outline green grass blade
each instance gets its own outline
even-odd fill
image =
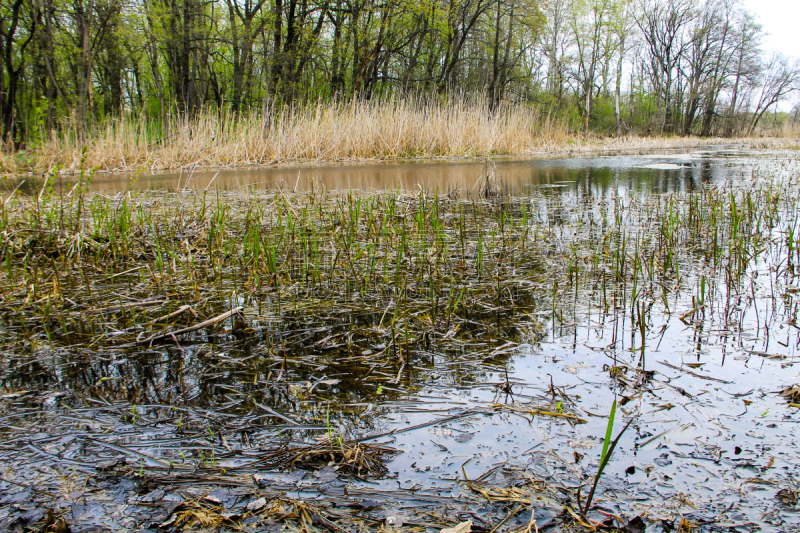
[[[610,444],[613,428],[617,403],[615,398],[612,404],[610,415],[605,436],[604,440],[603,447],[600,459],[601,464],[605,458]]]

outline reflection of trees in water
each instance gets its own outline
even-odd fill
[[[57,349],[53,355],[46,351],[7,359],[4,386],[9,387],[54,386],[111,402],[121,401],[137,404],[189,405],[236,415],[252,413],[260,403],[282,413],[320,420],[322,406],[336,414],[337,419],[358,415],[358,409],[347,405],[396,401],[424,384],[438,364],[447,362],[447,370],[436,383],[455,388],[485,379],[487,372],[471,359],[470,349],[459,348],[432,335],[410,340],[398,339],[398,347],[391,349],[386,332],[378,333],[382,312],[351,313],[351,321],[342,321],[338,314],[325,320],[301,313],[288,313],[285,322],[265,326],[246,341],[217,343],[203,335],[180,339],[181,346],[167,344],[121,350]],[[491,346],[484,324],[494,328],[494,336],[506,339],[519,337],[515,319],[501,311],[488,312],[476,304],[458,334],[458,340]],[[531,311],[535,302],[519,289],[508,292],[522,310]],[[491,358],[494,365],[505,365],[511,355],[505,354]],[[333,349],[326,346],[325,341],[332,338]]]
[[[454,163],[415,163],[380,165],[370,164],[350,166],[310,167],[299,169],[276,168],[194,172],[190,188],[203,191],[213,180],[213,187],[224,191],[293,189],[301,192],[324,188],[330,190],[397,190],[416,191],[420,185],[424,190],[445,192],[454,190],[473,191],[476,181],[484,171],[484,162],[467,162]],[[721,151],[693,161],[689,167],[692,171],[637,168],[646,159],[621,156],[616,159],[581,158],[522,161],[494,161],[495,177],[507,194],[531,194],[539,186],[571,181],[570,190],[594,190],[596,195],[619,186],[637,190],[644,189],[660,192],[687,190],[686,180],[692,181],[694,187],[712,180],[712,169],[721,176],[726,172],[725,162],[713,161],[710,157],[723,158],[727,155]],[[135,190],[176,190],[185,177],[179,173],[147,174],[135,176],[125,174],[97,174],[91,183],[94,190],[110,193],[127,192],[131,187]],[[7,183],[5,187],[8,193],[20,184],[18,193],[28,196],[37,196],[42,190],[42,178],[30,178]],[[57,195],[60,185],[64,186],[66,193],[73,188],[75,178],[69,176],[52,184],[53,190]],[[701,179],[696,176],[696,169],[700,169]]]

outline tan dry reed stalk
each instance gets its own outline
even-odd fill
[[[93,130],[83,142],[76,128],[68,128],[21,154],[0,154],[0,169],[6,173],[49,172],[57,166],[65,173],[77,173],[82,166],[83,148],[86,156],[83,166],[104,171],[124,171],[232,167],[366,160],[387,160],[412,157],[446,157],[567,153],[690,147],[709,144],[731,143],[731,139],[665,138],[587,138],[570,134],[569,125],[543,117],[535,106],[507,105],[492,113],[479,97],[445,103],[407,99],[316,104],[283,108],[266,118],[255,112],[239,115],[226,111],[201,113],[193,119],[171,118],[163,130],[148,121],[131,117],[111,120]],[[770,143],[782,146],[792,141],[781,139]]]

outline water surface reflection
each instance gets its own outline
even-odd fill
[[[281,168],[259,168],[226,170],[186,169],[177,172],[132,174],[97,174],[92,181],[92,189],[112,194],[127,190],[217,190],[228,191],[246,189],[269,190],[278,188],[298,192],[323,189],[334,190],[437,190],[441,193],[478,191],[488,173],[504,191],[513,195],[526,194],[542,186],[597,192],[611,188],[634,190],[645,189],[657,192],[679,191],[689,192],[709,183],[722,182],[740,171],[744,153],[729,150],[718,149],[684,153],[667,153],[642,155],[604,156],[525,160],[510,158],[485,161],[472,159],[449,161],[402,162],[387,164],[367,164]],[[74,179],[64,180],[68,187],[73,186]],[[29,186],[38,193],[35,183]]]

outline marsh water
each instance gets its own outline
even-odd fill
[[[277,189],[292,191],[305,191],[313,189],[377,191],[381,190],[438,191],[443,195],[454,191],[477,192],[482,184],[480,178],[488,174],[496,177],[497,183],[508,195],[528,194],[543,187],[566,188],[587,187],[594,190],[622,187],[660,192],[695,189],[727,178],[734,167],[748,157],[750,152],[731,146],[684,152],[675,151],[626,155],[600,155],[536,159],[496,158],[485,160],[472,158],[438,161],[413,161],[397,163],[374,163],[221,170],[211,170],[190,166],[175,172],[146,172],[135,174],[98,174],[93,178],[92,189],[109,193],[129,190],[221,190],[225,191]]]
[[[650,532],[691,525],[702,531],[800,531],[800,343],[796,321],[800,281],[795,274],[799,161],[795,153],[742,151],[732,146],[681,153],[200,172],[197,168],[170,175],[94,176],[89,189],[117,202],[126,193],[250,196],[300,218],[321,190],[409,196],[406,216],[393,212],[391,219],[415,217],[448,195],[455,206],[486,205],[487,214],[506,210],[518,224],[507,251],[502,237],[507,231],[503,214],[475,226],[494,229],[473,239],[461,237],[465,267],[454,257],[448,290],[420,274],[427,294],[403,312],[396,290],[355,285],[335,296],[336,268],[369,268],[355,253],[346,263],[331,242],[330,276],[284,271],[285,286],[256,291],[252,279],[219,276],[219,288],[191,290],[155,283],[164,278],[133,262],[97,266],[97,281],[76,275],[75,290],[58,303],[66,319],[19,318],[44,297],[11,280],[9,265],[1,328],[4,360],[0,364],[0,522],[9,530],[46,520],[45,509],[58,509],[74,532],[89,528],[136,531],[166,523],[180,502],[204,501],[229,518],[203,527],[225,528],[230,517],[257,515],[258,499],[307,502],[364,519],[364,530],[417,528],[419,532],[473,520],[473,532],[571,528],[600,463],[612,403],[617,405],[614,437],[629,420],[596,489],[595,506],[586,520],[641,517]],[[312,468],[300,462],[276,465],[262,455],[279,443],[283,448],[324,442],[371,442],[395,450],[385,458],[384,475],[348,475],[333,461]],[[250,337],[234,336],[237,327],[206,334],[202,329],[160,344],[141,345],[143,329],[125,305],[150,298],[162,303],[138,320],[155,322],[181,305],[192,304],[196,319],[184,312],[185,327],[240,305]],[[718,203],[735,219],[750,201],[750,222],[726,233],[718,257],[688,237],[693,202],[715,217]],[[437,259],[431,243],[458,237],[458,231],[423,241],[411,262],[423,268],[449,259]],[[74,333],[69,328],[87,313],[122,316]],[[688,217],[685,227],[661,223],[671,210]],[[494,282],[487,269],[490,237],[496,241]],[[321,219],[337,240],[348,224]],[[251,521],[238,526],[257,530],[275,525]]]

